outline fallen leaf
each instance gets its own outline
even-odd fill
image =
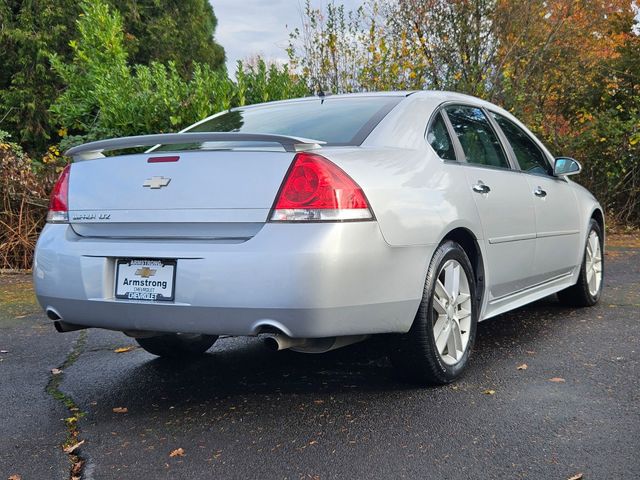
[[[114,413],[128,413],[128,408],[126,407],[115,407],[112,409]]]
[[[57,368],[54,368],[50,370],[53,375],[58,375],[64,372],[62,370]]]
[[[183,448],[179,448],[170,452],[169,456],[172,457],[177,457],[177,456],[181,457],[185,456],[185,452]]]
[[[69,454],[71,454],[76,450],[82,445],[85,443],[85,440],[83,440],[71,446],[68,446],[63,449],[64,453]]]
[[[123,347],[117,348],[113,351],[116,353],[123,353],[128,352],[134,349],[136,347],[132,346],[126,346],[128,347]]]
[[[564,378],[558,377],[553,377],[548,380],[555,383],[564,383],[566,380]]]
[[[524,363],[522,364],[518,366],[517,365],[517,370],[527,370],[528,366],[526,363]]]
[[[15,474],[8,477],[8,480],[20,480],[23,478],[20,475],[16,474]]]
[[[82,460],[78,460],[78,461],[74,463],[71,469],[71,472],[72,478],[80,478],[80,474],[84,465],[84,461]]]
[[[324,400],[314,400],[315,405],[316,404],[320,404],[324,403]]]
[[[489,395],[493,395],[497,392],[495,390],[491,389],[487,389],[483,391],[484,394]]]
[[[533,351],[526,351],[526,353],[530,355],[533,355],[537,352]]]
[[[578,473],[573,476],[567,479],[570,480],[582,480],[583,478],[583,473]]]

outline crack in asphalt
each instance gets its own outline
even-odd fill
[[[64,375],[65,370],[73,365],[84,351],[87,341],[87,330],[81,331],[68,355],[58,368],[61,373],[55,373],[51,372],[51,377],[45,389],[46,393],[58,402],[63,404],[65,408],[69,411],[70,416],[64,420],[67,430],[67,437],[65,441],[61,446],[64,451],[80,443],[80,432],[78,426],[78,422],[86,414],[80,410],[72,397],[64,393],[60,388]],[[79,446],[65,453],[69,456],[71,464],[69,472],[69,480],[79,480],[82,476],[83,471],[86,460],[81,456]]]

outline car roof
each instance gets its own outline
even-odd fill
[[[379,91],[336,94],[317,95],[260,103],[233,108],[232,110],[258,108],[273,105],[311,101],[322,99],[332,99],[372,97],[413,97],[428,98],[439,102],[453,101],[472,102],[478,104],[484,104],[485,106],[494,105],[479,98],[469,95],[451,91],[429,90],[408,90],[404,91]]]

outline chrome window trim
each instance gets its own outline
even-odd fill
[[[459,145],[454,138],[456,136],[447,117],[441,107],[444,104],[441,104],[434,109],[427,123],[423,136],[425,142],[438,159],[439,159],[444,163],[452,164],[461,163],[461,158],[465,158],[461,151],[457,150]],[[442,158],[435,150],[428,140],[427,136],[438,115],[440,115],[444,122],[451,141],[454,148],[455,160],[447,159]]]
[[[487,118],[490,126],[493,130],[497,137],[506,160],[509,165],[509,168],[481,164],[469,162],[467,159],[457,134],[454,133],[453,139],[455,151],[461,153],[461,160],[457,161],[464,164],[471,165],[481,168],[486,168],[501,171],[521,171],[515,167],[510,158],[509,154],[505,149],[499,133],[493,127],[491,120],[487,114],[486,109],[482,106],[472,104],[474,103],[469,103],[457,101],[449,101],[439,105],[437,110],[442,111],[445,122],[453,131],[453,126],[445,109],[450,106],[459,106],[472,108],[476,108],[482,111]]]
[[[495,127],[501,133],[502,137],[506,143],[507,148],[514,164],[517,165],[517,169],[524,174],[531,175],[538,177],[553,178],[558,178],[553,175],[529,172],[522,169],[517,159],[515,152],[502,129],[492,115],[493,114],[499,115],[509,121],[525,135],[534,145],[542,155],[551,171],[553,171],[553,164],[544,149],[540,147],[541,142],[536,137],[531,135],[511,119],[500,113],[488,109],[484,109],[490,114],[489,116]]]

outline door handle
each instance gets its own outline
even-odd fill
[[[491,191],[490,186],[486,185],[480,181],[478,181],[478,183],[474,185],[473,184],[472,190],[477,193],[482,193],[480,194],[488,193]]]
[[[534,191],[533,193],[537,196],[542,198],[546,197],[547,193],[547,192],[542,189],[542,188],[538,186]]]

